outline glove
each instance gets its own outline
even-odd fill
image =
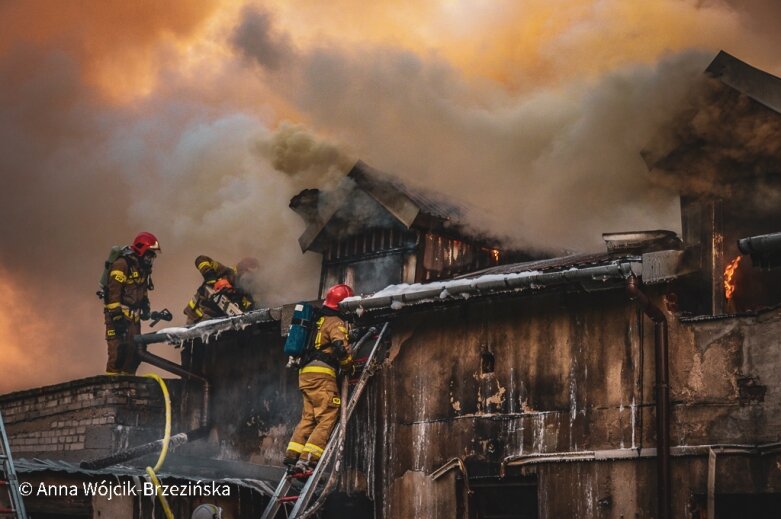
[[[144,299],[141,305],[141,308],[140,319],[145,321],[150,319],[150,304],[148,299]]]
[[[357,373],[357,371],[356,367],[354,363],[350,363],[349,365],[344,366],[340,366],[340,374],[344,376],[350,377],[354,377]]]
[[[340,340],[336,340],[331,343],[332,347],[333,345],[334,352],[336,356],[340,361],[344,359],[348,356],[350,352],[348,351],[346,346],[344,342]]]
[[[351,327],[348,334],[349,342],[354,345],[363,335],[365,332],[364,328]]]
[[[112,323],[117,336],[123,336],[126,334],[128,327],[128,323],[121,311],[111,315]]]

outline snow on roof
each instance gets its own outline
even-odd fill
[[[242,315],[206,320],[187,327],[169,327],[156,331],[154,335],[164,335],[171,344],[181,344],[190,340],[199,339],[207,343],[212,337],[216,338],[223,333],[228,331],[241,330],[253,325],[272,322],[276,322],[280,320],[278,307],[274,309],[264,308],[250,311]]]
[[[402,284],[390,286],[372,295],[347,298],[339,304],[344,310],[360,312],[385,308],[397,311],[410,304],[436,303],[451,300],[465,300],[475,296],[482,296],[508,292],[537,291],[550,287],[568,285],[578,285],[583,289],[589,291],[609,289],[621,285],[623,281],[632,276],[640,276],[642,272],[642,264],[635,260],[613,260],[601,265],[580,268],[572,267],[552,272],[545,272],[537,270],[500,274],[487,274],[469,278],[455,279],[424,284]]]

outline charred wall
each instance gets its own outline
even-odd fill
[[[210,409],[212,428],[209,443],[199,442],[189,447],[190,452],[206,449],[211,452],[196,452],[201,455],[222,459],[250,461],[260,464],[281,465],[284,450],[301,411],[301,399],[297,387],[297,372],[284,368],[288,358],[283,355],[283,343],[278,324],[262,329],[251,328],[241,332],[226,332],[208,342],[197,341],[187,344],[183,363],[195,371],[204,374],[211,384],[211,404]],[[193,428],[197,425],[202,395],[200,386],[194,383],[188,385],[184,403],[184,411]]]
[[[367,489],[382,517],[466,517],[459,501],[460,484],[452,476],[435,481],[427,476],[454,456],[464,458],[474,481],[498,482],[500,462],[510,455],[610,450],[630,451],[655,446],[653,330],[620,290],[614,293],[554,295],[512,300],[491,300],[397,317],[393,324],[393,340],[385,367],[371,388],[352,435],[352,455],[346,486],[355,490]],[[781,312],[773,311],[754,317],[682,323],[669,313],[671,339],[672,446],[730,443],[751,444],[777,442],[781,415],[781,385],[774,374],[781,366]],[[550,463],[508,469],[508,477],[536,480],[539,517],[651,517],[655,515],[655,464],[653,458],[622,461]],[[717,472],[717,492],[728,491],[739,478],[749,493],[780,492],[775,455],[747,457],[743,462],[726,455]],[[673,457],[674,517],[690,517],[697,497],[706,493],[707,456]],[[726,462],[745,468],[743,473],[728,473]],[[661,293],[653,296],[661,307]]]

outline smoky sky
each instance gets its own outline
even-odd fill
[[[682,107],[692,82],[702,74],[710,56],[701,52],[685,52],[667,57],[654,66],[627,67],[592,81],[576,82],[559,89],[515,97],[488,84],[470,84],[444,61],[386,47],[363,50],[318,47],[289,60],[287,68],[276,73],[264,65],[264,55],[255,56],[251,47],[240,47],[240,53],[255,59],[273,83],[288,94],[291,101],[313,117],[319,127],[327,128],[356,148],[362,158],[398,174],[491,211],[496,221],[474,222],[478,229],[509,236],[520,246],[551,250],[570,249],[592,249],[599,246],[602,232],[659,227],[677,229],[676,193],[657,187],[650,178],[639,152],[660,124]]]
[[[256,298],[263,304],[278,304],[316,296],[320,256],[300,253],[297,240],[305,224],[286,204],[300,189],[335,185],[356,159],[486,210],[494,217],[474,220],[475,228],[508,235],[516,244],[544,250],[590,250],[600,247],[601,232],[678,227],[675,186],[654,181],[639,153],[688,100],[689,90],[720,47],[771,72],[778,72],[778,3],[667,0],[651,3],[569,0],[551,13],[549,2],[497,2],[491,10],[460,13],[440,2],[363,3],[345,0],[316,5],[302,1],[229,3],[86,2],[25,1],[0,2],[0,277],[5,310],[0,316],[0,392],[100,373],[105,363],[101,302],[93,295],[110,246],[127,244],[139,230],[155,232],[164,249],[155,266],[152,307],[168,307],[182,324],[182,309],[199,284],[192,258],[204,253],[231,265],[246,255],[261,259]],[[162,345],[155,352],[177,357],[174,350]],[[637,7],[649,22],[637,25]]]
[[[257,61],[260,65],[273,70],[277,70],[294,57],[293,47],[290,39],[286,33],[274,34],[271,14],[263,10],[247,7],[243,12],[241,19],[232,36],[231,43],[248,57]]]

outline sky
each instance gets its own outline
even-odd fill
[[[320,257],[301,253],[297,241],[304,224],[286,205],[303,188],[332,186],[358,157],[377,168],[491,211],[493,221],[474,221],[477,228],[506,236],[515,245],[542,251],[599,249],[602,232],[663,228],[679,230],[676,193],[649,173],[639,152],[691,99],[692,85],[721,48],[770,73],[780,74],[781,3],[770,0],[410,0],[363,2],[356,0],[225,1],[3,0],[0,7],[0,290],[6,308],[0,314],[0,393],[103,373],[106,356],[101,302],[94,295],[108,249],[128,243],[139,230],[155,232],[164,249],[155,266],[152,308],[170,308],[178,325],[184,321],[181,310],[200,283],[193,258],[204,253],[231,265],[246,255],[261,258],[257,298],[266,306],[316,296]],[[153,352],[176,357],[172,347],[160,345]]]

